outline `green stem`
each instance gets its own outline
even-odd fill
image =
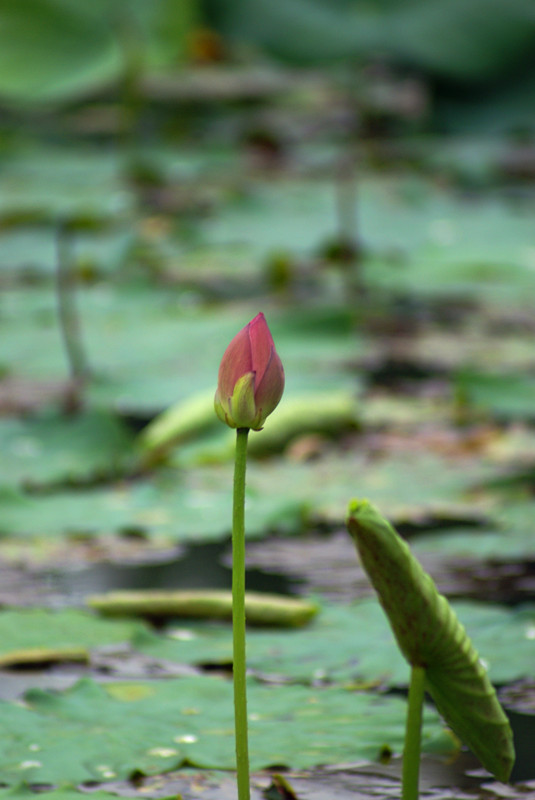
[[[89,370],[82,340],[80,321],[76,301],[76,283],[72,268],[70,249],[70,234],[62,223],[58,228],[57,235],[57,263],[56,282],[59,322],[62,337],[68,361],[71,379],[76,383],[82,383],[88,376]]]
[[[412,665],[409,690],[407,717],[402,776],[402,800],[418,800],[419,794],[419,775],[421,744],[422,714],[425,684],[425,667]]]
[[[235,458],[232,539],[232,598],[233,620],[233,667],[236,753],[237,767],[238,800],[250,800],[249,772],[247,704],[246,687],[245,604],[245,539],[244,516],[247,443],[249,428],[239,428],[237,432]]]

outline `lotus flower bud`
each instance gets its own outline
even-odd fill
[[[251,428],[259,431],[263,426],[266,419],[278,405],[284,389],[284,371],[264,315],[260,313],[232,339],[223,356],[219,369],[218,384],[214,403],[216,413],[220,420],[233,428]]]

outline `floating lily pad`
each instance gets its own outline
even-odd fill
[[[476,510],[485,511],[488,501],[484,494],[478,504],[468,495],[467,488],[501,474],[500,468],[465,454],[442,457],[421,451],[372,459],[359,450],[357,441],[354,451],[340,455],[329,451],[322,459],[303,463],[292,463],[280,457],[258,462],[251,460],[248,469],[246,504],[246,532],[249,537],[257,537],[271,530],[294,534],[305,524],[326,523],[339,525],[347,498],[356,490],[383,504],[391,516],[400,521],[424,521],[429,518],[473,519]],[[147,536],[176,541],[222,539],[230,533],[232,462],[222,464],[170,469],[162,474],[101,488],[60,490],[42,496],[23,493],[6,495],[0,499],[0,530],[6,535],[90,535],[136,531]],[[73,452],[68,458],[58,459],[58,464],[81,463],[81,453]],[[222,437],[227,434],[226,427],[221,425]]]
[[[0,766],[0,779],[8,784],[24,780],[34,783],[73,783],[130,777],[134,772],[154,774],[171,770],[185,763],[206,768],[234,769],[234,760],[232,684],[228,681],[211,677],[195,677],[169,681],[113,684],[102,687],[86,679],[61,694],[34,689],[27,693],[25,706],[1,702],[0,730],[4,744]],[[386,752],[399,752],[402,746],[406,705],[401,699],[333,688],[321,689],[299,686],[267,687],[249,683],[249,700],[251,769],[258,769],[272,765],[290,765],[300,768],[327,763],[362,759],[375,760]],[[424,719],[424,747],[451,753],[456,749],[452,739],[444,733],[436,712],[427,709]]]
[[[142,623],[130,620],[104,620],[85,611],[66,609],[59,611],[47,611],[39,609],[21,609],[0,611],[0,667],[51,661],[88,661],[92,649],[127,642],[144,628]]]
[[[468,202],[454,193],[421,180],[391,178],[376,179],[363,175],[358,180],[359,233],[366,248],[365,275],[371,286],[383,286],[419,295],[449,295],[480,297],[482,293],[496,301],[505,292],[508,299],[522,300],[523,292],[533,297],[531,270],[534,239],[528,216],[521,215],[500,200]],[[336,206],[336,184],[334,176],[332,181],[287,181],[256,183],[245,203],[241,198],[221,209],[221,213],[204,224],[204,235],[208,241],[222,249],[240,244],[247,249],[252,259],[257,261],[275,249],[285,248],[297,253],[309,253],[336,233],[338,224]]]
[[[116,476],[131,463],[133,436],[121,420],[108,413],[95,410],[77,415],[61,415],[53,412],[28,419],[0,419],[0,471],[4,481],[12,485],[27,486],[43,486],[59,484],[72,484]]]
[[[501,374],[491,373],[464,372],[456,378],[456,389],[463,401],[476,411],[489,413],[501,420],[535,419],[535,379],[531,375],[519,373],[511,374],[505,372]]]
[[[409,668],[399,652],[380,606],[374,597],[348,606],[325,605],[317,616],[307,627],[297,631],[266,631],[251,629],[248,633],[248,667],[257,674],[306,683],[321,679],[331,682],[372,686],[407,686],[409,676]],[[498,685],[531,675],[535,629],[535,608],[531,606],[519,609],[493,608],[474,602],[451,603],[484,659],[491,679]],[[134,646],[150,656],[190,664],[227,664],[232,662],[231,627],[219,624],[196,624],[181,618],[168,628],[166,636],[143,636],[135,640]]]
[[[69,787],[60,787],[53,790],[43,791],[44,800],[84,800],[86,792]],[[35,800],[35,791],[29,786],[24,784],[7,788],[0,789],[0,797],[3,800]],[[91,794],[94,800],[116,800],[118,795],[102,790],[92,790]],[[132,800],[137,796],[132,793],[129,798],[127,795],[121,795],[129,800]],[[175,800],[177,800],[176,795],[171,795],[164,800],[171,800],[171,796]]]
[[[119,72],[121,60],[118,47],[104,21],[86,14],[80,4],[73,7],[64,7],[47,0],[30,0],[23,10],[17,3],[6,3],[2,9],[0,29],[2,33],[0,68],[0,93],[4,98],[16,103],[64,99],[102,84]]]
[[[149,418],[161,410],[202,392],[215,392],[218,366],[226,344],[245,323],[258,312],[259,301],[250,302],[239,310],[191,308],[187,295],[141,286],[117,287],[100,285],[80,289],[78,297],[82,336],[95,378],[86,393],[100,406],[111,406]],[[346,361],[363,345],[359,338],[351,335],[350,320],[346,311],[316,312],[308,320],[302,315],[285,310],[265,310],[288,375],[288,396],[293,392],[326,390],[330,385],[341,391],[357,384],[348,370]],[[7,292],[3,313],[3,334],[6,344],[2,367],[12,375],[66,377],[67,368],[59,331],[56,299],[52,290],[24,288]],[[40,341],[40,348],[35,347],[36,338]]]
[[[381,608],[375,599],[370,598],[348,606],[325,605],[316,618],[301,630],[263,630],[252,627],[248,634],[248,666],[255,674],[304,683],[322,679],[339,684],[394,687],[408,685],[408,666],[397,649]],[[85,611],[69,609],[54,611],[34,609],[13,609],[0,612],[0,631],[2,642],[0,661],[3,665],[52,660],[88,660],[91,650],[116,644],[129,645],[132,649],[155,659],[190,665],[226,665],[232,662],[232,632],[230,623],[196,622],[179,615],[162,633],[147,629],[142,622],[133,620],[101,619]],[[452,604],[482,656],[494,683],[501,684],[530,677],[535,633],[535,610],[533,606],[511,609],[500,607],[493,608],[477,602],[459,602]],[[288,598],[290,614],[295,601]],[[303,608],[314,609],[312,604],[306,603]]]
[[[459,564],[461,569],[469,568],[470,560],[484,561],[489,559],[498,562],[512,562],[531,557],[533,550],[533,528],[509,524],[492,528],[484,526],[480,529],[476,527],[466,528],[460,527],[440,529],[429,533],[423,533],[413,542],[413,551],[420,556],[432,554],[443,557],[446,562],[452,565]],[[498,526],[499,514],[496,520]]]
[[[86,222],[86,229],[99,231],[120,220],[133,209],[134,198],[124,189],[121,158],[117,153],[98,151],[88,148],[75,148],[67,150],[60,148],[43,148],[37,147],[17,152],[4,164],[0,184],[0,215],[5,231],[21,229],[21,233],[42,229],[52,232],[58,220]],[[79,229],[84,230],[84,225],[78,225]]]

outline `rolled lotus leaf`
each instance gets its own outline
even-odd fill
[[[359,413],[356,400],[352,392],[341,390],[337,391],[306,392],[287,397],[268,421],[261,437],[252,437],[248,446],[248,452],[253,455],[261,455],[283,451],[288,443],[299,437],[312,433],[328,436],[336,436],[345,431],[359,428]]]
[[[452,729],[470,748],[486,769],[503,781],[509,780],[515,757],[511,728],[477,652],[446,598],[439,593],[431,577],[424,571],[406,543],[372,505],[367,500],[352,500],[349,506],[347,527],[353,538],[363,566],[379,596],[401,651],[412,666],[424,667],[426,672],[426,686],[441,714]]]
[[[193,396],[165,410],[151,421],[143,430],[138,439],[142,462],[146,465],[150,466],[164,459],[175,446],[196,437],[217,424],[213,409],[213,390]]]
[[[261,437],[251,437],[248,444],[248,454],[258,456],[282,451],[291,440],[313,432],[333,437],[346,430],[358,428],[359,424],[357,403],[352,393],[343,390],[335,392],[309,392],[287,398],[267,421]],[[139,457],[142,465],[150,467],[167,458],[174,448],[192,440],[199,439],[218,425],[213,406],[213,392],[203,392],[173,406],[161,413],[144,428],[138,438]],[[235,431],[228,431],[228,436],[219,437],[215,443],[208,442],[202,458],[211,461],[232,460],[235,443]]]
[[[230,591],[220,590],[125,590],[110,592],[89,597],[86,602],[94,610],[106,616],[177,617],[220,619],[232,619],[232,595]],[[259,592],[247,592],[245,598],[246,617],[249,624],[260,626],[300,627],[309,623],[319,610],[317,605],[303,599]]]

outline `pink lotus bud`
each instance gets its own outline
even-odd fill
[[[220,420],[233,428],[250,428],[260,431],[266,419],[278,405],[284,389],[284,370],[280,359],[275,349],[273,339],[263,314],[259,313],[232,339],[223,356],[219,369],[218,384],[214,403],[216,413]]]

